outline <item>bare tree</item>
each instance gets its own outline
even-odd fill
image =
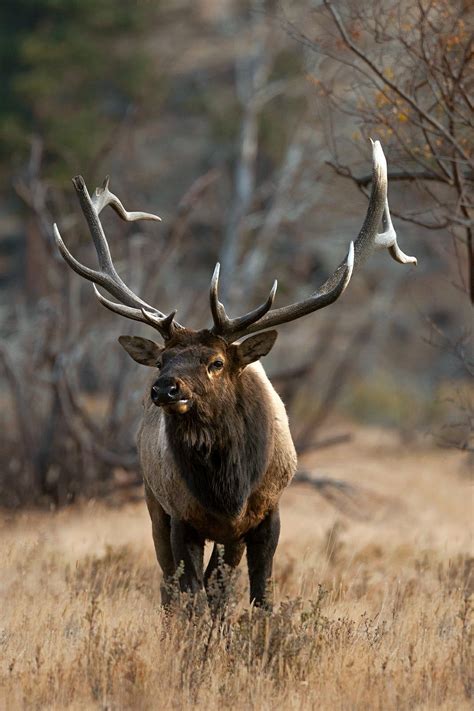
[[[474,302],[474,254],[473,231],[474,187],[472,64],[472,4],[459,0],[420,0],[400,2],[378,0],[372,3],[352,2],[334,3],[324,0],[311,24],[311,33],[283,17],[282,22],[290,34],[307,48],[309,58],[319,56],[320,61],[314,70],[316,89],[332,115],[347,116],[359,128],[352,142],[357,149],[361,136],[378,135],[387,146],[391,157],[390,182],[409,183],[411,193],[405,197],[403,210],[393,208],[392,213],[398,218],[430,230],[443,230],[451,236],[456,256],[457,272],[456,284]],[[338,137],[332,144],[332,165],[338,173],[350,179],[365,193],[371,181],[370,175],[357,175],[341,154],[348,146]]]

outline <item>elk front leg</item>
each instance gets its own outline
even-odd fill
[[[171,546],[176,570],[183,563],[183,572],[179,579],[180,588],[182,592],[190,592],[194,594],[200,591],[203,587],[203,563],[205,539],[190,525],[172,517],[171,520]]]
[[[164,510],[157,500],[145,482],[145,497],[152,524],[152,532],[156,555],[159,564],[162,570],[163,576],[163,580],[161,584],[161,603],[166,606],[171,602],[167,584],[173,575],[175,568],[171,545],[170,536],[171,530],[170,517]]]
[[[272,606],[271,592],[268,590],[271,578],[273,560],[280,534],[280,521],[278,507],[268,514],[260,524],[246,534],[245,540],[247,548],[247,557],[250,585],[250,602],[254,602],[258,606],[263,606],[271,610]]]

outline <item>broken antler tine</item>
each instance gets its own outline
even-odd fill
[[[108,174],[104,179],[101,186],[96,187],[94,193],[94,197],[98,197],[108,192],[108,190],[109,182],[110,178]]]

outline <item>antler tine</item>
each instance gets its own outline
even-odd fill
[[[152,313],[145,310],[146,309],[141,309],[143,315],[146,322],[160,331],[165,340],[169,340],[179,327],[173,319],[178,311],[174,310],[167,316],[161,318]]]
[[[77,193],[80,204],[88,225],[94,244],[98,258],[100,271],[109,276],[108,284],[102,284],[111,294],[128,305],[147,308],[153,311],[157,311],[131,291],[119,276],[113,264],[109,247],[99,216],[100,210],[104,208],[110,201],[108,196],[113,194],[108,190],[108,178],[106,178],[102,187],[98,189],[105,196],[103,200],[99,198],[96,205],[93,199],[91,199],[84,180],[82,176],[76,176],[72,181]],[[83,276],[91,280],[84,272]],[[111,285],[113,290],[108,289],[108,285]]]
[[[247,323],[234,319],[231,334],[233,341],[252,333],[292,321],[329,305],[338,299],[347,287],[355,267],[359,268],[367,259],[375,248],[387,247],[393,258],[402,263],[416,264],[416,259],[406,255],[399,249],[390,216],[387,194],[387,164],[380,142],[371,140],[372,148],[373,170],[372,191],[363,225],[355,242],[350,244],[348,255],[321,287],[305,300],[278,309],[266,310],[262,316]],[[214,309],[219,317],[223,308],[217,301]],[[377,231],[382,220],[383,234]],[[212,286],[211,288],[211,309],[212,307]]]
[[[237,340],[235,334],[246,329],[252,324],[256,322],[269,311],[274,301],[277,288],[277,281],[275,280],[266,301],[255,309],[240,317],[232,319],[228,317],[223,304],[219,301],[218,294],[218,286],[220,270],[220,264],[217,263],[211,280],[210,293],[210,303],[214,324],[213,333],[223,336],[227,340]]]
[[[101,294],[94,282],[93,287],[96,296],[101,304],[111,311],[127,318],[144,323],[147,323],[157,329],[165,340],[169,340],[175,331],[176,324],[174,322],[174,318],[176,310],[172,311],[168,316],[159,317],[154,313],[148,312],[144,309],[135,308],[116,303],[108,299]]]
[[[124,207],[119,198],[109,190],[109,183],[110,179],[107,175],[101,187],[97,187],[91,200],[98,215],[109,204],[123,220],[128,222],[140,220],[162,221],[159,216],[149,213],[138,211],[134,211],[128,212]]]
[[[84,278],[102,287],[122,303],[117,304],[100,295],[97,289],[94,289],[101,303],[117,313],[153,326],[163,334],[171,334],[171,326],[161,323],[160,319],[170,318],[143,300],[126,285],[116,271],[111,256],[109,246],[99,216],[100,212],[109,204],[125,221],[133,221],[142,219],[160,221],[158,216],[142,212],[127,212],[118,198],[109,189],[109,177],[105,179],[101,187],[96,189],[93,198],[91,198],[82,176],[76,176],[72,181],[93,240],[99,263],[99,270],[93,270],[80,263],[69,251],[63,241],[56,224],[54,224],[54,235],[59,251],[71,268]],[[173,326],[178,329],[183,328],[179,323],[173,321]],[[155,323],[143,314],[155,316]]]
[[[226,324],[229,320],[225,311],[223,304],[219,301],[218,294],[218,286],[220,270],[220,263],[217,262],[211,279],[210,292],[210,306],[214,324],[214,328],[216,331],[221,329],[224,330]]]
[[[397,241],[397,236],[391,219],[388,201],[386,198],[385,206],[382,218],[382,226],[384,231],[376,236],[376,248],[387,248],[393,259],[398,262],[404,264],[410,264],[417,265],[417,258],[415,257],[406,255],[399,247]]]

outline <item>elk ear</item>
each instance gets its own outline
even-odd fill
[[[148,339],[131,336],[121,336],[117,339],[126,352],[130,355],[132,359],[139,363],[147,366],[156,367],[160,355],[163,349],[163,347]]]
[[[235,346],[237,358],[241,366],[244,367],[249,364],[258,360],[269,353],[274,344],[278,334],[276,330],[272,330],[254,335],[248,338],[241,343]]]

